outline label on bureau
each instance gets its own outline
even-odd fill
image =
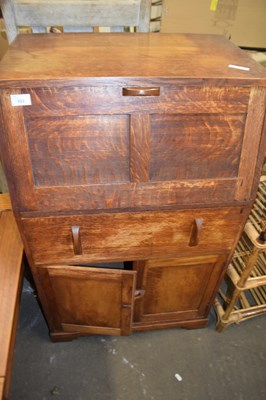
[[[30,94],[18,94],[14,95],[10,95],[11,101],[12,106],[25,106],[30,105],[32,104],[31,99],[31,98]]]

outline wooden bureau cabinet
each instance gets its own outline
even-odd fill
[[[255,195],[265,146],[264,120],[266,75],[265,70],[232,44],[221,37],[198,35],[148,34],[64,34],[60,35],[22,35],[17,38],[0,64],[1,112],[1,150],[14,210],[43,309],[54,341],[86,334],[105,334],[128,335],[131,331],[175,326],[192,327],[204,326],[218,286],[247,217]],[[230,68],[229,63],[246,69]]]

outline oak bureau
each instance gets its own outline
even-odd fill
[[[14,211],[43,309],[53,340],[65,340],[88,334],[128,335],[133,331],[180,326],[194,328],[206,325],[211,305],[255,197],[265,149],[265,130],[266,70],[228,40],[218,36],[179,34],[99,34],[19,35],[0,64],[1,132],[1,152]]]

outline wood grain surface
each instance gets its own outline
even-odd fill
[[[150,177],[151,181],[168,181],[182,179],[196,179],[229,178],[237,177],[244,130],[245,115],[198,115],[166,115],[157,114],[151,116],[150,161]]]
[[[128,334],[132,331],[178,326],[199,327],[206,325],[208,313],[225,269],[252,205],[265,150],[265,99],[266,71],[246,54],[224,38],[215,36],[180,34],[101,34],[86,34],[19,36],[0,63],[1,135],[1,156],[8,181],[13,209],[17,218],[42,304],[53,340],[65,340],[87,334]],[[133,261],[133,267],[130,271],[100,268],[98,262]],[[14,107],[9,97],[13,94],[30,94],[31,105]],[[247,67],[247,70],[231,69],[229,64]],[[93,262],[97,268],[88,267]]]
[[[188,254],[215,254],[230,249],[238,233],[240,224],[243,219],[242,209],[237,207],[212,209],[207,210],[199,209],[177,211],[143,212],[68,216],[40,218],[26,218],[22,220],[23,228],[27,242],[31,249],[35,264],[68,263],[81,264],[85,262],[95,262],[102,260],[129,260],[161,257],[166,254],[170,257],[182,252]],[[193,247],[189,246],[195,218],[202,218],[202,228],[198,245]],[[80,226],[80,238],[82,249],[82,255],[75,255],[72,234],[72,226]]]
[[[7,210],[11,210],[12,206],[11,204],[10,195],[7,193],[5,193],[0,195],[0,212]]]
[[[100,334],[126,335],[130,334],[133,314],[133,298],[135,290],[135,271],[127,271],[82,267],[50,267],[46,269],[39,269],[40,276],[48,276],[50,287],[46,290],[47,301],[57,316],[57,329],[68,332],[79,331],[91,334],[102,333]]]
[[[243,149],[241,156],[241,160],[239,168],[239,179],[235,197],[236,199],[243,198],[249,198],[251,194],[252,185],[249,183],[254,180],[258,182],[260,172],[257,167],[257,176],[255,176],[256,166],[259,160],[262,168],[262,159],[258,160],[259,156],[259,148],[262,148],[262,154],[263,152],[263,145],[265,149],[265,140],[266,130],[263,131],[263,124],[265,124],[266,96],[265,90],[256,87],[252,89],[249,104],[244,138]],[[256,153],[256,157],[250,156]]]
[[[160,96],[143,97],[141,96],[123,97],[123,88],[119,82],[115,82],[112,86],[101,86],[85,87],[57,88],[23,89],[22,94],[30,94],[32,105],[23,107],[24,114],[28,117],[68,116],[88,114],[99,115],[129,113],[147,114],[148,113],[180,113],[184,114],[195,113],[246,113],[251,89],[239,86],[233,88],[212,86],[199,84],[192,80],[186,85],[167,85],[161,78],[160,83]],[[130,78],[127,83],[130,88],[132,84]],[[148,82],[147,78],[144,82]]]
[[[4,389],[5,381],[4,377],[0,377],[0,398],[2,399],[4,395]]]
[[[202,318],[206,317],[208,310],[206,307],[206,298],[211,298],[214,290],[214,286],[223,271],[225,257],[213,256],[200,257],[172,259],[163,259],[149,260],[143,263],[135,262],[133,267],[137,272],[141,269],[144,269],[141,285],[136,288],[145,292],[144,296],[137,300],[135,307],[134,321],[144,323],[167,321]]]
[[[1,300],[0,309],[0,347],[1,351],[0,364],[0,375],[2,387],[4,394],[4,398],[8,397],[14,348],[17,322],[23,272],[22,265],[23,246],[12,211],[3,211],[0,215],[0,296]]]
[[[129,181],[129,118],[125,115],[113,115],[111,116],[64,117],[37,118],[27,121],[27,129],[34,182],[36,187],[43,186],[62,186],[79,185]]]
[[[157,77],[164,78],[184,78],[229,79],[233,84],[242,79],[251,83],[256,81],[266,85],[266,74],[265,69],[254,61],[246,54],[221,36],[211,35],[168,34],[141,33],[137,34],[117,33],[110,34],[101,33],[90,35],[88,40],[88,34],[66,34],[54,35],[19,35],[6,54],[0,65],[1,85],[5,86],[7,82],[19,85],[19,81],[28,82],[42,80],[43,84],[48,80],[57,80],[59,84],[67,85],[65,79],[86,79],[87,82],[96,78],[138,77],[151,78]],[[229,63],[250,68],[249,72],[228,68]]]
[[[2,95],[3,122],[10,137],[2,136],[2,148],[9,148],[3,155],[11,193],[17,209],[23,211],[40,211],[124,209],[185,205],[189,196],[191,204],[206,204],[211,197],[214,203],[235,202],[235,193],[239,180],[238,175],[241,155],[244,150],[250,159],[254,154],[243,148],[243,135],[250,88],[240,88],[180,87],[164,86],[162,90],[162,98],[155,96],[149,105],[146,98],[122,97],[121,88],[78,88],[62,90],[61,97],[59,89],[43,89],[31,91],[33,105],[24,107],[11,107],[9,98],[13,89],[5,91]],[[240,195],[238,201],[248,200]],[[109,105],[114,92],[114,101]],[[20,129],[15,128],[18,121]]]

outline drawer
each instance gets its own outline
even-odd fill
[[[38,264],[84,264],[92,262],[147,259],[152,258],[178,256],[182,251],[182,255],[219,254],[229,250],[237,239],[241,226],[244,222],[244,217],[241,208],[234,208],[205,209],[159,212],[145,212],[110,214],[78,215],[37,218],[22,218],[22,225],[27,243],[27,247],[30,251],[34,262]]]

